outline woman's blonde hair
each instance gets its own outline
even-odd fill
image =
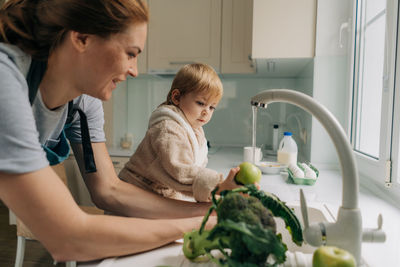
[[[208,98],[213,99],[221,99],[223,92],[223,86],[221,81],[214,69],[210,66],[206,64],[198,63],[194,63],[192,64],[188,64],[184,66],[179,70],[174,79],[172,83],[171,88],[167,96],[167,100],[163,104],[173,104],[172,97],[172,93],[175,89],[179,90],[180,96],[182,96],[192,92],[201,93],[207,94]]]
[[[8,0],[0,9],[0,42],[6,42],[17,46],[22,50],[38,60],[47,60],[49,55],[62,41],[66,33],[70,30],[85,34],[91,34],[106,38],[114,34],[122,32],[130,25],[134,23],[147,23],[149,19],[148,8],[143,0]]]

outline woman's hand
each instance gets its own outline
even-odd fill
[[[224,181],[218,185],[219,188],[218,193],[224,190],[231,190],[235,188],[242,186],[238,184],[237,184],[235,180],[235,177],[237,173],[238,173],[240,169],[239,167],[236,167],[231,169],[228,175]]]

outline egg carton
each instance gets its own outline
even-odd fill
[[[319,175],[319,172],[317,168],[310,163],[305,163],[309,168],[315,172],[316,176],[316,178],[308,177],[296,177],[290,169],[289,167],[287,168],[288,176],[288,180],[293,183],[295,184],[302,185],[314,185]],[[297,165],[299,169],[305,173],[306,173],[306,171],[302,164],[302,163],[297,162]]]

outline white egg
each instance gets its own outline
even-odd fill
[[[314,170],[313,170],[305,163],[301,163],[302,166],[305,170],[305,177],[310,178],[316,179],[317,177],[317,176]]]
[[[304,178],[305,176],[304,172],[296,165],[295,164],[291,164],[290,163],[289,168],[293,174],[294,177],[300,178]]]

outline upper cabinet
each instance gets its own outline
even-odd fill
[[[137,60],[139,74],[147,73],[147,57],[148,43],[147,41],[142,52],[138,57]]]
[[[148,27],[148,39],[146,53],[140,56],[138,64],[140,73],[174,73],[184,65],[189,63],[198,62],[206,63],[214,67],[219,73],[255,73],[255,68],[252,59],[273,59],[310,58],[314,57],[315,43],[316,0],[148,0],[151,17]]]
[[[148,40],[147,68],[148,72],[167,73],[175,73],[179,68],[188,63],[197,62],[206,63],[213,66],[218,71],[220,71],[221,10],[222,4],[221,0],[149,0],[149,5],[151,16],[149,25]]]
[[[256,72],[251,59],[252,39],[253,6],[253,0],[223,0],[222,17],[222,27],[221,50],[221,73],[251,73]]]
[[[315,54],[316,4],[316,0],[254,0],[253,17],[253,29],[252,58],[312,58]]]
[[[145,44],[145,46],[143,50],[139,55],[137,58],[137,65],[139,74],[143,74],[147,73],[147,57],[148,43],[148,39]],[[147,5],[148,4],[148,0],[144,0],[144,3],[145,1]],[[147,28],[148,30],[148,25]]]
[[[137,58],[137,62],[138,70],[139,74],[143,74],[147,73],[147,55],[148,45],[148,41],[147,41],[143,50],[139,55]]]

